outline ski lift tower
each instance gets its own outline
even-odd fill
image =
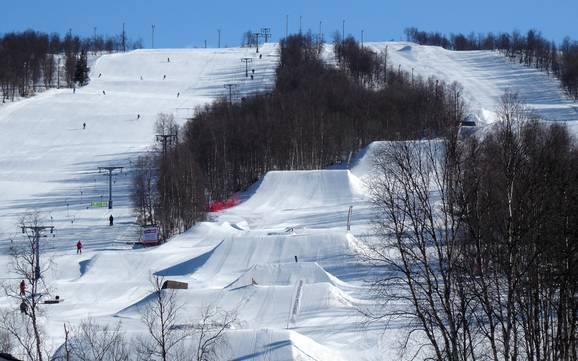
[[[22,233],[26,233],[26,229],[32,231],[32,235],[29,235],[29,237],[33,237],[34,259],[34,280],[39,280],[41,276],[40,267],[40,241],[41,233],[45,230],[49,229],[52,235],[54,231],[54,226],[21,226]]]
[[[111,166],[107,167],[98,167],[99,174],[103,171],[108,172],[109,182],[109,194],[108,209],[112,209],[113,207],[112,194],[112,176],[114,171],[116,170],[120,170],[121,172],[124,167],[114,166]]]

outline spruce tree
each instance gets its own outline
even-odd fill
[[[76,63],[74,82],[81,86],[88,84],[88,78],[89,68],[87,64],[87,54],[85,50],[83,50],[80,55],[79,59]]]

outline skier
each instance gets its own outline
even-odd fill
[[[109,226],[113,226],[113,223],[114,219],[112,213],[109,218]]]
[[[298,258],[296,255],[294,257],[295,259],[296,264],[298,262]]]
[[[19,287],[20,289],[20,294],[21,296],[25,296],[26,292],[26,284],[24,280],[23,279],[20,283]]]
[[[140,114],[137,114],[137,120],[140,119]]]
[[[251,80],[255,79],[254,78],[253,74],[252,76],[251,74]]]
[[[262,54],[260,54],[259,57],[259,59],[262,59]]]
[[[252,69],[252,74],[256,73],[255,72],[255,69]]]
[[[77,254],[82,254],[82,244],[80,240],[79,240],[76,245],[77,249]]]
[[[142,74],[140,77],[140,80],[143,80]]]
[[[74,86],[73,88],[73,94],[75,94],[75,92],[76,88]]]
[[[83,129],[86,129],[86,124],[84,121],[83,125]]]
[[[177,93],[177,98],[179,98],[180,94],[180,92]]]
[[[105,90],[102,91],[103,95],[106,95]]]
[[[100,73],[99,72],[98,78],[100,78],[102,74]]]
[[[167,79],[166,78],[166,75],[163,75],[163,80]]]
[[[170,63],[170,58],[167,58],[167,62]]]

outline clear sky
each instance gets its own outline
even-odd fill
[[[345,19],[345,32],[359,38],[363,28],[365,41],[381,41],[402,38],[405,27],[414,26],[421,30],[449,32],[494,32],[518,30],[524,32],[531,28],[539,29],[547,39],[561,41],[565,35],[578,41],[578,0],[415,0],[411,1],[393,0],[344,1],[340,0],[289,0],[283,1],[245,0],[226,1],[218,0],[54,0],[0,0],[0,33],[33,29],[45,32],[57,32],[63,34],[70,29],[76,34],[91,36],[96,26],[98,33],[111,35],[120,33],[124,21],[129,38],[141,38],[145,47],[151,47],[151,25],[155,24],[155,47],[202,47],[206,39],[208,47],[217,47],[217,29],[221,29],[221,45],[238,46],[244,31],[270,27],[275,41],[285,35],[285,22],[287,14],[289,32],[297,32],[299,28],[299,18],[302,17],[302,29],[318,32],[320,21],[327,40],[335,30],[341,31],[342,20]]]

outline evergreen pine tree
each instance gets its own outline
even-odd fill
[[[74,82],[81,86],[88,84],[88,78],[89,68],[87,64],[87,54],[85,50],[83,50],[80,55],[79,59],[76,63],[76,67],[75,71]]]

